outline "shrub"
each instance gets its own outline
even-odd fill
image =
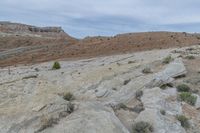
[[[133,133],[149,133],[153,132],[153,128],[152,125],[147,122],[141,121],[142,122],[138,122],[134,124],[132,130],[133,128]]]
[[[136,99],[140,100],[141,96],[142,98],[143,92],[142,90],[141,90],[137,90],[135,94]]]
[[[184,84],[181,84],[176,87],[178,92],[189,92],[190,88],[188,85]]]
[[[172,60],[173,62],[173,57],[172,59],[171,55],[167,56],[167,57],[163,59],[163,64],[169,64]]]
[[[142,72],[146,74],[151,73],[152,73],[151,69],[147,67],[143,69]]]
[[[119,109],[124,109],[125,110],[129,108],[123,103],[120,103],[118,106]]]
[[[128,61],[128,65],[129,64],[135,63],[135,61]]]
[[[196,58],[192,55],[189,55],[184,58],[191,60]]]
[[[54,62],[52,69],[54,70],[58,69],[62,68],[61,67],[59,62]]]
[[[67,113],[69,113],[69,114],[73,112],[74,110],[74,103],[73,105],[70,101],[67,105]]]
[[[198,37],[197,35],[197,39],[200,39],[199,35]]]
[[[182,127],[187,128],[191,127],[190,126],[188,120],[188,118],[183,115],[177,115],[176,117],[179,122],[180,122]]]
[[[35,71],[38,72],[39,72],[39,68],[35,68]]]
[[[123,84],[123,85],[127,85],[131,80],[132,79],[127,79],[129,80],[125,80]]]
[[[188,92],[181,92],[183,93],[179,94],[179,97],[181,101],[184,101],[191,105],[195,105],[197,98],[197,97],[192,95],[192,93]]]
[[[70,101],[75,99],[74,95],[72,93],[68,92],[64,94],[63,99],[67,100],[65,101]]]
[[[137,113],[139,113],[145,110],[145,109],[142,103],[135,106],[135,107],[130,110]]]
[[[163,115],[167,114],[166,113],[166,111],[162,109],[161,111],[160,109],[160,113]]]
[[[41,124],[39,130],[36,132],[40,132],[46,129],[46,128],[51,127],[56,124],[58,123],[59,119],[57,118],[55,118],[47,116],[43,116],[41,119],[41,123],[40,121]]]
[[[168,87],[173,87],[173,84],[171,83],[167,83],[160,86],[160,88],[164,90]]]

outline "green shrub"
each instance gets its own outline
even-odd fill
[[[129,64],[135,63],[135,61],[128,61],[128,65]]]
[[[123,85],[127,85],[131,80],[132,79],[128,79],[124,81]]]
[[[167,55],[167,57],[163,59],[163,64],[168,64],[172,61],[174,60],[171,56],[170,54],[168,57]]]
[[[139,104],[135,106],[136,107],[131,108],[131,112],[132,111],[136,113],[139,113],[145,110],[145,109],[142,103]]]
[[[56,124],[58,123],[59,119],[58,118],[54,118],[49,116],[44,116],[41,118],[40,125],[40,129],[39,127],[38,131],[35,132],[41,132],[47,128],[51,127]]]
[[[163,84],[159,87],[164,90],[168,87],[173,87],[173,84],[171,83],[165,83],[167,84]]]
[[[63,99],[65,99],[67,101],[71,101],[75,99],[74,95],[72,93],[68,92],[64,94]]]
[[[166,113],[166,111],[162,109],[161,111],[160,109],[160,113],[163,115],[167,114]]]
[[[152,125],[147,122],[141,121],[142,122],[138,122],[134,124],[132,130],[133,128],[133,133],[149,133],[153,132],[153,128]]]
[[[178,92],[189,92],[190,88],[188,85],[184,84],[181,84],[176,87]]]
[[[56,69],[60,69],[61,67],[59,62],[54,62],[52,69],[55,70]]]
[[[135,94],[136,99],[140,100],[143,94],[143,91],[141,90],[137,90]]]
[[[152,73],[151,69],[148,67],[145,68],[141,71],[145,74]]]
[[[124,109],[125,110],[129,108],[123,103],[120,103],[118,106],[119,109]]]
[[[176,117],[179,122],[180,122],[182,127],[187,128],[191,127],[190,126],[188,120],[188,118],[183,115],[177,115]]]
[[[189,55],[184,58],[191,60],[196,58],[192,55]]]
[[[69,113],[69,114],[73,112],[74,110],[74,103],[73,105],[70,101],[67,105],[67,113]]]
[[[197,97],[192,95],[192,93],[188,92],[181,92],[183,93],[179,94],[179,97],[181,101],[184,101],[191,105],[195,105],[197,98]]]

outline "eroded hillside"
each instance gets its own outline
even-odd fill
[[[6,22],[0,22],[0,66],[2,67],[15,65],[22,64],[26,65],[31,64],[42,62],[50,61],[58,59],[66,60],[70,60],[96,57],[100,56],[115,55],[125,53],[129,53],[139,51],[143,51],[157,49],[162,49],[178,47],[189,46],[200,43],[200,38],[199,34],[195,34],[172,32],[154,32],[134,33],[122,34],[111,37],[99,37],[101,36],[93,37],[87,37],[83,39],[76,39],[70,36],[63,31],[61,27],[39,27],[22,24]]]

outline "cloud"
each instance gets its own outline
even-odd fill
[[[120,33],[130,32],[151,31],[162,30],[181,31],[185,31],[194,32],[199,31],[200,17],[199,13],[200,9],[197,5],[200,5],[200,0],[175,0],[171,1],[167,0],[156,0],[152,1],[148,0],[50,0],[1,0],[0,9],[0,20],[9,20],[9,21],[25,23],[40,26],[54,25],[63,27],[65,31],[73,36],[77,37],[81,37],[97,35],[112,35]]]

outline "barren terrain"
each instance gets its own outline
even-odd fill
[[[0,66],[2,67],[11,65],[24,64],[31,64],[41,62],[49,61],[58,59],[71,60],[85,58],[87,58],[117,54],[134,52],[139,51],[143,51],[157,49],[162,49],[176,47],[190,46],[196,44],[200,44],[200,38],[198,34],[181,33],[169,32],[157,32],[135,33],[131,33],[118,35],[111,37],[87,37],[83,39],[76,39],[71,37],[67,34],[59,27],[55,30],[48,32],[43,29],[41,31],[37,31],[30,30],[30,26],[32,29],[34,26],[25,25],[21,24],[9,23],[2,23],[0,26]]]
[[[162,32],[136,33],[118,35],[114,37],[88,37],[84,39],[76,39],[71,37],[58,27],[37,27],[5,22],[0,24],[0,67],[0,133],[200,133],[200,67],[200,40],[197,34]]]
[[[156,50],[126,54],[100,57],[75,61],[60,61],[61,69],[56,70],[52,70],[53,62],[49,62],[27,66],[23,66],[0,69],[0,133],[34,133],[38,132],[49,133],[61,132],[66,133],[132,133],[134,130],[133,125],[141,121],[149,122],[152,125],[154,133],[199,133],[200,112],[199,111],[200,106],[199,87],[199,78],[200,46],[193,46],[191,47],[160,50]],[[195,104],[191,105],[186,102],[177,99],[182,92],[178,92],[176,87],[181,84],[187,84],[190,88],[190,92],[197,97]],[[176,117],[183,114],[188,120],[190,128],[182,127],[180,122]],[[162,63],[170,54],[173,59],[167,64]],[[72,94],[74,98],[69,100],[68,92]],[[187,58],[189,56],[194,58]]]

